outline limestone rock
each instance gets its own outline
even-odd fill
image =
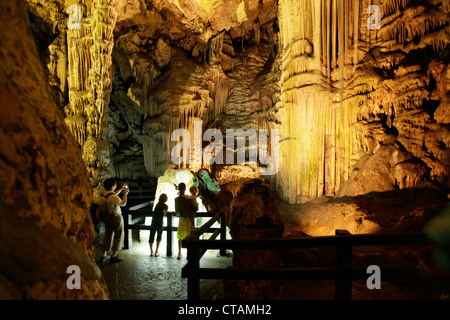
[[[280,129],[280,166],[277,174],[265,178],[277,195],[292,204],[305,202],[325,196],[334,197],[354,196],[417,187],[425,181],[448,188],[450,181],[450,142],[448,112],[450,94],[449,39],[449,6],[446,0],[405,1],[391,0],[374,2],[382,11],[379,29],[368,24],[367,1],[229,0],[204,1],[192,0],[112,0],[79,0],[81,30],[68,28],[67,0],[27,0],[34,41],[47,76],[33,79],[49,83],[53,95],[46,95],[42,101],[54,100],[64,115],[64,121],[82,152],[82,158],[93,186],[114,173],[121,179],[140,180],[158,179],[169,168],[185,168],[193,172],[206,169],[227,185],[226,202],[217,206],[222,210],[233,193],[237,197],[234,203],[248,211],[238,190],[246,179],[259,179],[258,164],[186,163],[176,166],[169,156],[176,142],[171,140],[171,132],[183,128],[193,134],[194,121],[203,121],[203,131],[213,128],[225,133],[227,129]],[[24,154],[33,168],[39,168],[52,154],[38,154],[35,145],[36,136],[25,146],[13,143],[1,144],[10,164],[17,155]],[[254,195],[255,205],[263,216],[243,218],[244,227],[267,223],[278,230],[276,219],[264,217],[262,204],[272,207]],[[66,148],[61,130],[47,122],[38,129],[51,128],[55,140]],[[73,179],[62,185],[75,185],[82,175],[63,158],[56,163],[68,163]],[[352,213],[355,207],[340,207],[352,221],[366,218]],[[82,192],[66,197],[76,204],[88,202]],[[30,175],[32,183],[40,173],[55,182],[55,172],[39,172]],[[65,197],[55,199],[50,195],[43,198],[59,205],[68,201]],[[45,218],[56,225],[70,220],[63,211],[63,219]],[[340,217],[325,224],[336,225],[350,222]],[[13,180],[15,171],[7,171],[5,181]],[[29,105],[38,106],[41,100],[31,99]],[[21,68],[16,74],[22,75],[28,68]],[[31,91],[35,84],[23,84]],[[2,98],[8,102],[14,99],[6,95]],[[211,141],[203,141],[202,149]]]
[[[230,228],[230,233],[233,239],[251,239],[279,237],[283,234],[284,226],[274,202],[274,195],[271,191],[268,185],[261,181],[262,180],[251,180],[245,181],[238,193],[233,199],[230,210],[231,219]]]
[[[336,196],[338,197],[349,196],[355,196],[374,192],[391,191],[396,189],[390,175],[390,167],[389,160],[394,152],[392,146],[377,145],[373,155],[366,155],[362,157],[356,165],[350,178],[339,191]]]
[[[298,229],[310,236],[331,236],[335,235],[335,230],[342,229],[349,231],[352,234],[360,234],[375,233],[381,230],[378,223],[374,222],[370,217],[354,203],[343,201],[329,201],[325,198],[318,198],[307,203],[302,207],[302,211],[298,215]]]
[[[108,290],[95,263],[95,254],[93,246],[94,230],[88,210],[92,197],[87,171],[82,159],[80,150],[69,131],[54,101],[41,63],[31,37],[30,26],[24,2],[15,0],[0,3],[0,17],[3,22],[0,27],[0,57],[3,62],[0,67],[0,182],[6,195],[0,201],[0,253],[2,260],[0,267],[0,277],[1,287],[7,290],[2,296],[21,299],[104,299],[109,297]],[[81,290],[70,290],[67,286],[67,268],[71,265],[78,265],[81,270]]]
[[[423,161],[414,157],[403,149],[399,144],[391,144],[385,145],[379,144],[374,150],[373,155],[366,155],[362,157],[356,165],[352,173],[350,178],[339,191],[336,196],[338,197],[363,195],[373,192],[379,192],[392,191],[397,189],[411,188],[419,186],[429,179],[429,169]]]
[[[395,180],[395,184],[398,185],[399,189],[411,188],[416,187],[420,185],[428,179],[429,173],[429,169],[424,162],[418,159],[412,159],[407,161],[401,162],[395,165],[391,170]]]
[[[445,124],[449,124],[450,122],[450,104],[441,102],[439,105],[439,107],[435,110],[434,114],[434,118],[440,123]]]
[[[232,202],[230,210],[230,233],[233,239],[255,239],[278,238],[282,236],[284,229],[284,224],[279,215],[278,210],[275,204],[273,193],[270,191],[269,186],[260,180],[255,179],[246,181]],[[261,299],[281,296],[283,290],[277,281],[253,281],[244,280],[240,281],[227,281],[226,287],[230,295],[242,299]],[[235,250],[233,258],[233,267],[245,269],[251,268],[260,269],[265,269],[274,268],[280,265],[279,253],[274,250]]]
[[[448,155],[445,143],[434,134],[445,127],[435,123],[445,123],[444,117],[449,95],[448,66],[441,54],[448,44],[448,12],[449,8],[443,1],[431,2],[418,6],[391,1],[379,4],[382,15],[380,29],[368,29],[364,12],[367,4],[363,1],[357,1],[347,4],[343,1],[335,6],[317,6],[315,1],[284,0],[279,2],[280,46],[283,53],[281,83],[281,107],[278,113],[278,118],[282,124],[282,138],[286,140],[281,144],[282,166],[276,178],[277,188],[284,199],[293,203],[304,202],[321,195],[335,196],[349,179],[361,179],[363,175],[371,176],[374,166],[367,165],[367,174],[357,170],[357,160],[365,161],[377,145],[398,142],[413,156],[423,161],[430,170],[430,177],[438,183],[448,184]],[[373,189],[389,188],[390,183],[386,175],[380,176],[382,169],[373,171],[375,182],[383,184]]]
[[[450,157],[447,123],[450,75],[448,52],[449,7],[445,1],[425,0],[418,5],[391,0],[377,4],[382,12],[380,28],[369,29],[366,0],[320,4],[316,1],[279,0],[153,1],[151,5],[144,0],[80,1],[83,14],[82,30],[67,30],[64,0],[47,2],[28,0],[37,42],[59,107],[65,110],[66,123],[84,151],[84,158],[94,184],[114,172],[126,179],[155,179],[171,166],[170,152],[174,145],[169,136],[177,128],[192,129],[193,121],[202,120],[205,129],[245,129],[276,128],[280,130],[280,168],[276,175],[267,178],[278,195],[291,203],[300,203],[325,195],[334,197],[355,174],[361,176],[355,168],[359,160],[366,161],[379,144],[398,144],[422,165],[413,168],[399,165],[394,176],[418,169],[420,175],[442,185],[449,185]],[[226,165],[215,166],[190,164],[189,169],[196,171],[203,167],[220,176]],[[388,180],[375,189],[388,188]]]

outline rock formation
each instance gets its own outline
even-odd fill
[[[278,238],[282,236],[284,229],[284,224],[280,217],[278,210],[275,204],[275,196],[271,191],[268,185],[257,179],[246,181],[233,200],[231,204],[230,213],[230,234],[234,240],[266,239],[273,238]],[[279,285],[279,281],[253,280],[228,280],[225,285],[227,293],[230,297],[241,299],[248,299],[252,300],[270,297],[276,298],[282,296],[283,287]],[[246,269],[250,268],[259,269],[268,269],[280,267],[281,263],[278,250],[235,250],[233,258],[233,267],[240,269]]]
[[[25,3],[18,0],[0,2],[0,17],[2,21],[0,28],[0,58],[2,62],[0,69],[0,181],[3,192],[0,215],[0,299],[104,299],[110,297],[100,270],[95,263],[94,238],[94,230],[88,210],[92,197],[91,185],[78,146],[69,131],[54,101],[31,34]],[[74,265],[80,269],[80,289],[70,289],[66,282],[72,273],[67,268]]]
[[[2,9],[2,106],[0,119],[2,138],[0,160],[4,165],[2,180],[6,190],[22,190],[4,199],[4,209],[13,225],[30,228],[54,242],[69,243],[54,248],[59,252],[71,247],[60,262],[67,264],[72,254],[91,271],[83,273],[94,297],[104,297],[106,293],[91,260],[93,232],[85,211],[91,198],[90,188],[110,176],[116,176],[133,184],[154,182],[168,169],[184,168],[197,173],[205,169],[223,185],[225,197],[217,202],[212,193],[209,206],[227,210],[232,195],[238,198],[243,182],[252,179],[264,180],[275,194],[289,204],[300,204],[323,197],[342,199],[425,186],[448,190],[450,170],[450,92],[449,44],[450,34],[450,6],[447,0],[278,0],[13,0],[1,5]],[[261,132],[279,132],[279,167],[276,174],[264,176],[258,171],[269,163],[248,160],[242,163],[220,161],[227,153],[239,157],[238,150],[250,156],[264,144],[260,141],[239,148],[226,129]],[[72,297],[75,293],[55,286],[64,273],[56,263],[55,278],[48,274],[38,284],[28,278],[19,284],[8,281],[10,269],[3,267],[1,282],[10,296],[45,297]],[[219,130],[222,140],[217,135],[189,142],[194,153],[204,151],[214,144],[214,163],[174,163],[170,154],[177,142],[170,137],[176,129],[187,129],[193,137],[199,122],[203,133],[210,129]],[[331,221],[321,232],[329,234],[332,226],[363,220],[367,217],[353,205],[324,204],[323,216],[304,216],[306,220]],[[378,227],[370,223],[359,223],[353,230],[375,231]],[[353,212],[341,221],[333,213],[336,208]],[[30,249],[22,245],[17,252],[19,258]],[[253,220],[266,211],[262,210],[244,219]],[[267,153],[274,155],[277,148],[271,145]],[[46,264],[39,260],[39,269]],[[66,134],[68,129],[75,142]]]
[[[193,133],[193,121],[202,120],[204,129],[280,129],[280,169],[276,175],[265,177],[279,196],[291,203],[301,203],[323,195],[334,196],[353,178],[358,161],[372,156],[378,145],[391,145],[401,149],[406,163],[383,162],[392,175],[386,189],[416,186],[427,179],[447,186],[449,173],[448,103],[449,89],[448,47],[449,7],[446,1],[428,0],[417,3],[409,1],[327,0],[262,0],[202,1],[192,0],[124,1],[116,0],[80,1],[81,29],[68,29],[66,8],[72,3],[60,0],[45,2],[28,0],[35,33],[42,29],[49,37],[35,37],[40,46],[57,103],[65,112],[65,119],[83,151],[83,157],[94,183],[111,174],[130,180],[157,178],[172,164],[170,153],[175,143],[169,138],[174,129],[183,128]],[[183,164],[194,171],[207,168],[219,178],[222,170],[236,170],[220,163],[215,165]],[[245,169],[252,178],[260,165],[247,163],[237,167],[237,171]]]
[[[390,160],[386,158],[381,170],[393,170],[398,177],[391,180],[396,186],[405,187],[404,176],[409,171],[424,171],[423,162],[430,171],[430,178],[441,183],[448,183],[448,129],[443,118],[448,117],[448,53],[449,7],[446,1],[424,1],[420,5],[407,1],[371,1],[280,1],[280,45],[283,59],[281,81],[281,103],[280,118],[283,138],[292,138],[282,145],[282,167],[277,178],[277,190],[292,203],[314,198],[323,194],[333,197],[351,176],[356,163],[364,155],[372,155],[377,145],[394,143],[407,153],[404,157],[421,159],[416,163],[402,164],[394,163],[398,168],[390,168]],[[367,21],[372,19],[373,12],[367,13],[368,5],[377,5],[380,10],[380,26],[369,29]],[[366,174],[373,174],[374,191],[379,189],[377,175],[383,175],[376,167],[367,168]],[[416,185],[424,179],[416,179],[406,184],[410,187]],[[386,190],[391,189],[393,184],[389,181]]]

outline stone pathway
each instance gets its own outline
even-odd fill
[[[183,256],[179,261],[176,257],[177,248],[175,243],[173,249],[174,255],[168,258],[165,253],[166,249],[166,244],[163,239],[160,248],[160,255],[157,257],[149,257],[150,252],[148,244],[148,231],[140,231],[141,242],[133,241],[133,247],[129,250],[123,250],[119,252],[119,255],[125,258],[121,263],[106,263],[100,266],[110,292],[111,299],[116,300],[183,300],[187,299],[187,279],[181,278],[181,271],[187,262],[185,249],[182,250]],[[220,299],[223,294],[223,285],[221,280],[200,280],[202,299]],[[232,261],[231,257],[217,257],[218,250],[210,250],[205,254],[201,260],[201,267],[224,268],[231,265]]]

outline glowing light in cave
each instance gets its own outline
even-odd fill
[[[170,212],[175,210],[174,203],[175,198],[178,197],[178,190],[175,188],[182,182],[186,184],[186,195],[190,195],[189,188],[194,185],[194,186],[198,186],[196,178],[192,172],[188,169],[167,169],[164,174],[165,175],[158,178],[157,191],[156,189],[154,208],[156,205],[160,195],[164,192],[168,197],[167,204]],[[201,199],[197,197],[197,201],[199,205],[199,212],[205,212],[207,211]]]
[[[194,175],[189,169],[167,169],[164,174],[164,175],[158,178],[158,181],[153,210],[158,202],[160,194],[165,193],[168,197],[167,203],[169,212],[174,212],[175,210],[174,201],[177,196],[178,198],[178,190],[175,188],[182,182],[186,184],[186,195],[191,195],[188,189],[192,186],[198,186],[197,178]],[[206,212],[207,210],[200,198],[197,198],[197,203],[199,204],[199,208],[198,212]],[[152,217],[147,217],[145,221],[145,225],[150,225]],[[178,218],[174,217],[173,226],[178,227]],[[164,226],[168,225],[166,219],[164,219]]]

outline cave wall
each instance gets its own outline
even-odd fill
[[[213,7],[201,6],[194,1],[165,2],[156,0],[154,7],[117,25],[114,51],[121,62],[119,78],[121,85],[118,91],[124,99],[132,100],[143,116],[144,121],[142,129],[143,157],[146,169],[150,177],[160,177],[168,167],[173,167],[171,152],[176,143],[170,140],[171,133],[178,128],[187,129],[194,136],[194,121],[202,121],[204,131],[210,127],[224,131],[229,128],[271,128],[275,122],[273,113],[278,93],[276,50],[277,37],[276,24],[277,4],[273,1],[248,1],[244,2],[228,1],[226,7],[222,1],[214,2]],[[220,174],[221,166],[212,168],[206,164],[202,166]],[[201,169],[201,165],[192,163],[187,166],[193,170]],[[192,142],[192,151],[196,146]],[[256,171],[256,166],[249,171]]]
[[[69,128],[83,150],[83,157],[94,184],[109,175],[134,180],[156,178],[172,165],[170,151],[174,145],[170,140],[170,133],[177,128],[192,130],[192,120],[203,120],[204,130],[211,127],[219,129],[273,127],[274,118],[271,114],[278,94],[276,55],[277,32],[273,26],[277,11],[276,1],[206,1],[201,2],[193,1],[110,1],[80,2],[82,17],[80,30],[67,28],[65,8],[74,3],[67,1],[42,2],[37,0],[30,0],[32,16],[36,19],[35,28],[47,23],[48,35],[55,38],[47,52],[43,52],[44,61],[52,87]],[[41,40],[42,52],[46,50],[46,41]],[[114,47],[110,36],[114,29]],[[196,170],[201,166],[189,166]],[[110,68],[111,61],[116,64]]]
[[[169,154],[174,145],[169,141],[170,133],[177,128],[187,128],[193,136],[193,121],[202,120],[205,128],[217,128],[223,132],[229,128],[276,128],[280,129],[281,165],[276,176],[266,177],[280,196],[291,203],[304,202],[323,195],[332,196],[355,195],[413,187],[430,180],[445,186],[448,182],[449,167],[448,134],[448,36],[449,21],[448,4],[444,1],[403,2],[337,1],[285,1],[260,3],[252,1],[232,2],[226,10],[220,2],[214,3],[209,14],[197,15],[200,26],[206,18],[212,26],[191,34],[198,27],[182,22],[193,12],[183,8],[163,11],[165,19],[155,19],[168,34],[161,32],[150,47],[154,57],[150,58],[139,49],[147,45],[149,41],[138,32],[124,36],[134,39],[134,56],[145,57],[147,63],[134,63],[145,70],[136,74],[144,75],[147,97],[139,98],[150,106],[144,112],[144,155],[147,171],[158,176],[170,163]],[[258,177],[257,168],[248,163],[243,167],[217,165],[211,169],[223,183],[241,176]],[[367,21],[371,15],[366,10],[372,4],[380,7],[380,28],[369,29]],[[173,27],[173,15],[182,23]],[[143,85],[137,85],[133,92],[141,90]],[[198,166],[191,164],[190,168],[196,170]],[[214,15],[220,10],[221,16]]]
[[[111,174],[111,157],[106,135],[108,131],[106,122],[111,86],[111,80],[110,67],[112,62],[113,34],[117,13],[109,0],[98,0],[94,1],[81,1],[80,10],[83,16],[80,29],[72,28],[67,28],[68,71],[69,103],[64,109],[66,123],[79,144],[83,150],[83,157],[93,182],[100,181]]]
[[[291,203],[303,202],[324,194],[332,197],[348,177],[351,169],[355,162],[363,153],[362,137],[363,133],[363,125],[356,119],[359,108],[358,95],[362,89],[359,83],[365,81],[351,61],[346,61],[347,57],[354,58],[348,44],[353,38],[349,31],[353,29],[353,14],[343,1],[280,1],[280,45],[282,49],[281,90],[281,108],[278,114],[281,124],[282,138],[290,137],[281,146],[282,158],[280,172],[277,178],[277,189],[281,195]]]
[[[92,199],[91,186],[79,147],[70,133],[54,100],[31,33],[26,2],[19,0],[0,2],[0,58],[2,62],[0,67],[0,181],[4,194],[0,201],[0,299],[104,299],[109,297],[108,290],[95,261],[95,253],[93,245],[94,231],[88,209]],[[66,283],[71,273],[67,273],[67,268],[72,265],[80,267],[81,288],[70,290]]]
[[[94,233],[87,209],[92,199],[91,186],[111,175],[133,180],[159,177],[167,167],[174,167],[170,158],[172,130],[183,128],[194,134],[193,122],[201,119],[204,129],[248,129],[275,128],[280,130],[281,166],[277,174],[266,178],[277,195],[290,203],[298,203],[322,196],[348,196],[420,186],[428,180],[448,187],[449,165],[449,1],[431,0],[412,1],[288,0],[173,1],[115,0],[78,1],[82,14],[81,29],[69,29],[67,25],[69,0],[27,0],[29,7],[24,1],[14,0],[0,3],[1,32],[0,129],[0,180],[8,196],[1,199],[0,232],[1,247],[0,284],[2,298],[108,298],[108,292],[94,259],[92,244]],[[227,165],[207,166],[223,184],[242,178],[261,178],[256,165],[247,163],[241,166]],[[66,285],[68,265],[81,266],[82,290],[69,290]],[[367,7],[373,3],[381,8],[380,29],[369,30]],[[196,171],[201,166],[193,164],[187,167]]]
[[[282,107],[279,112],[283,138],[291,138],[281,145],[282,163],[277,180],[277,192],[291,203],[303,202],[321,195],[355,195],[416,186],[428,179],[447,185],[449,173],[449,144],[448,123],[449,71],[449,10],[448,1],[305,1],[281,0],[279,4],[280,38],[282,65],[280,82]],[[369,29],[367,22],[370,15],[366,10],[372,4],[380,7],[380,28]],[[373,155],[381,161],[367,161]]]
[[[94,185],[112,175],[114,171],[108,139],[108,119],[107,115],[111,89],[111,72],[113,40],[113,32],[117,18],[116,3],[108,0],[58,1],[51,1],[29,0],[29,14],[32,18],[32,26],[33,30],[46,26],[48,36],[53,39],[41,61],[44,65],[55,99],[63,113],[66,124],[82,150],[82,155],[92,181]],[[45,51],[45,43],[35,37],[39,51]],[[77,5],[80,11],[67,11],[73,5]],[[73,19],[79,26],[68,25]]]
[[[83,157],[94,184],[109,175],[132,180],[158,178],[168,167],[176,167],[169,156],[176,143],[169,139],[173,131],[182,127],[194,135],[194,121],[202,121],[203,129],[214,128],[225,134],[226,129],[280,129],[280,166],[276,175],[261,177],[258,166],[247,162],[243,166],[215,164],[203,166],[215,174],[222,183],[241,178],[263,178],[269,181],[274,191],[289,203],[301,203],[323,195],[336,196],[355,195],[417,186],[429,181],[448,186],[450,157],[448,149],[449,42],[449,6],[446,0],[401,1],[335,0],[249,0],[213,1],[179,0],[81,1],[82,30],[67,30],[65,9],[73,2],[60,0],[49,1],[29,0],[34,18],[39,22],[44,21],[52,40],[47,52],[43,52],[56,101],[64,112],[66,122],[83,150]],[[366,10],[371,4],[380,7],[380,28],[369,29],[367,22],[372,14]],[[197,171],[202,164],[180,165]]]

